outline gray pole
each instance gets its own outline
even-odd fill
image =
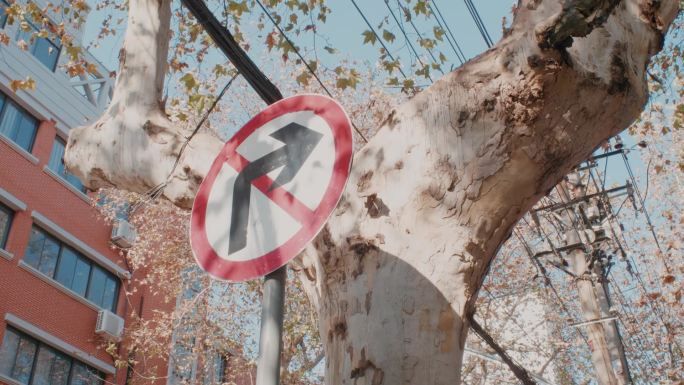
[[[257,367],[256,385],[278,385],[280,372],[280,360],[282,345],[282,337],[285,287],[286,277],[286,266],[284,266],[265,276],[263,289],[263,293],[259,350],[259,355]]]

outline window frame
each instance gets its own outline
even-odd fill
[[[1,127],[6,112],[9,105],[13,105],[17,109],[20,114],[22,114],[22,119],[26,116],[34,120],[34,128],[32,133],[30,142],[28,148],[25,148],[19,143],[14,139],[0,132],[0,135],[4,137],[28,153],[31,154],[34,146],[40,124],[40,120],[6,94],[0,90],[0,99],[4,100],[0,108],[0,125]]]
[[[55,138],[47,165],[50,170],[64,181],[77,190],[84,194],[88,193],[87,192],[87,188],[72,174],[67,171],[64,162],[64,156],[66,145],[66,140],[60,136],[56,134]],[[55,149],[55,145],[58,143],[62,145],[62,153],[59,161],[61,165],[61,170],[59,170],[59,166],[54,166],[58,169],[53,168],[53,157]],[[72,181],[69,177],[75,178]]]
[[[37,60],[52,72],[55,72],[62,52],[63,46],[61,39],[52,32],[48,32],[48,37],[37,37],[32,34],[37,33],[41,30],[36,25],[34,21],[27,18],[23,19],[33,30],[29,32],[23,31],[20,27],[14,40],[19,40],[23,34],[29,34],[29,41],[25,41],[29,46],[28,52]],[[36,43],[39,39],[45,39],[51,46],[55,47],[56,59],[52,65],[52,67],[45,63],[37,56],[35,51],[37,46]]]
[[[56,242],[59,246],[52,275],[45,274],[39,268],[41,262],[45,241],[42,246],[40,250],[36,266],[29,262],[26,263],[41,274],[55,282],[79,297],[93,304],[98,308],[116,313],[121,289],[121,283],[117,276],[76,249],[41,227],[34,223],[31,230],[31,234],[35,230],[43,235],[46,241],[49,239]],[[84,261],[89,265],[88,276],[86,282],[86,289],[83,295],[62,283],[57,279],[60,269],[60,264],[64,249],[67,249],[76,256],[76,265],[80,259]],[[95,302],[89,298],[94,269],[99,269],[104,273],[103,290],[101,297],[100,303]],[[106,307],[101,303],[104,298],[105,289],[108,281],[112,280],[115,284],[115,289],[111,307]],[[29,251],[28,246],[24,258],[25,261]],[[72,287],[76,270],[72,276]],[[29,236],[29,245],[31,242],[32,236]]]
[[[4,204],[5,203],[0,202],[0,211],[8,215],[7,226],[3,233],[0,233],[0,249],[6,250],[7,243],[13,222],[15,213],[13,209]]]
[[[56,357],[59,356],[69,362],[68,373],[66,383],[68,385],[72,384],[74,368],[78,365],[85,367],[89,371],[96,374],[100,381],[100,385],[105,384],[105,374],[101,371],[59,349],[48,344],[8,324],[5,330],[5,335],[10,332],[17,336],[20,344],[23,339],[33,344],[35,348],[31,362],[31,366],[27,385],[33,385],[35,377],[38,362],[38,357],[42,349],[46,349]],[[21,381],[13,377],[11,372],[8,374],[0,373],[3,376],[23,384]],[[10,369],[13,372],[16,365],[18,348],[14,355],[12,365]],[[52,377],[54,362],[50,369],[50,375]],[[0,353],[4,348],[4,342],[0,347]]]
[[[4,29],[7,23],[8,18],[7,14],[3,11],[2,10],[2,15],[0,15],[0,29]],[[4,9],[10,6],[10,5],[7,0],[0,0],[0,9]]]

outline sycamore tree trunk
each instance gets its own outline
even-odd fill
[[[459,384],[463,349],[477,293],[494,255],[518,219],[574,166],[589,155],[602,141],[627,127],[639,115],[648,97],[645,74],[650,57],[662,48],[664,33],[678,11],[678,0],[520,0],[511,29],[496,46],[447,75],[391,113],[377,135],[355,156],[351,177],[341,201],[325,228],[294,264],[320,317],[320,332],[326,351],[326,384]],[[207,134],[195,137],[174,170],[173,166],[185,134],[168,120],[161,104],[168,46],[170,0],[132,0],[116,87],[110,107],[95,124],[71,130],[66,156],[67,166],[91,188],[110,185],[143,193],[167,181],[164,195],[180,207],[189,208],[197,188],[222,142]]]

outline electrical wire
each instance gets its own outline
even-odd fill
[[[413,19],[410,15],[405,7],[401,5],[400,1],[398,0],[397,0],[397,4],[403,12],[404,12],[409,15],[408,20],[421,42],[424,40],[422,36],[422,35],[413,21]],[[439,62],[434,55],[432,51],[433,50],[428,47],[424,47],[432,59],[435,64],[438,65],[439,71],[443,74],[444,74],[443,70],[442,70]],[[385,0],[387,4],[387,2],[389,0]]]
[[[629,162],[627,157],[624,151],[622,151],[621,154],[632,183],[635,192],[640,203],[641,209],[645,216],[651,233],[654,239],[658,249],[662,254],[663,252],[657,236],[655,232],[654,227],[651,220],[647,210],[645,204],[643,197],[637,184]],[[663,262],[668,270],[669,272],[669,267],[663,258]]]
[[[475,6],[472,2],[472,0],[464,0],[467,8],[485,42],[488,48],[490,48],[493,46],[493,42]]]
[[[355,0],[350,0],[364,21],[376,38],[376,39],[381,45],[384,49],[388,57],[394,62],[398,62],[392,55],[389,50],[375,30],[370,23],[366,17],[358,6]],[[399,65],[398,69],[404,78],[404,79],[408,80],[408,78]]]
[[[417,52],[410,39],[409,39],[405,30],[392,9],[389,4],[388,0],[383,0],[392,17],[398,26],[402,33],[408,45],[414,54],[420,64],[424,69],[425,65],[421,59],[420,56]],[[428,72],[427,76],[430,81],[435,82],[430,76]]]
[[[143,198],[134,204],[129,211],[129,215],[134,212],[146,203],[153,201],[157,198],[162,195],[164,190],[178,165],[185,150],[194,136],[196,135],[211,113],[239,75],[239,72],[234,75],[231,78],[222,89],[218,95],[213,101],[209,108],[205,112],[200,120],[196,125],[191,134],[185,140],[180,149],[173,165],[165,181],[152,188],[145,193]]]
[[[575,319],[568,307],[567,307],[559,294],[553,285],[548,275],[546,270],[540,262],[534,258],[532,251],[523,236],[518,231],[514,230],[514,232],[519,241],[524,247],[531,261],[537,266],[538,270],[543,276],[544,284],[547,290],[551,290],[562,309],[565,312],[567,319]],[[578,328],[573,328],[574,331],[579,334],[587,345],[590,343],[588,339]]]
[[[662,315],[660,307],[652,301],[637,265],[632,255],[625,253],[627,260],[631,262],[631,269],[638,284],[642,291],[642,296],[645,298],[647,303],[659,320],[669,335],[675,335],[672,331]],[[632,171],[628,161],[623,150],[619,153],[622,155],[624,162],[638,198],[640,198],[640,203],[642,206],[642,210],[648,218],[647,212],[642,200]],[[611,214],[609,220],[615,217],[612,211],[612,208],[608,198],[608,202]],[[681,353],[682,349],[676,340],[672,341]],[[596,175],[604,185],[606,181],[601,181],[600,175]],[[651,226],[651,230],[655,237],[654,229]],[[649,219],[648,224],[652,226]],[[625,243],[624,234],[622,236]],[[611,226],[612,230],[612,223],[609,222]]]
[[[639,325],[636,315],[631,307],[627,306],[627,300],[612,274],[610,273],[612,279],[607,281],[616,289],[615,292],[617,293],[616,297],[624,315],[625,315],[627,319],[631,318],[634,325]],[[634,349],[634,351],[646,352],[645,345],[647,344],[643,341],[649,341],[648,337],[644,340],[637,334],[631,334],[626,326],[624,330],[629,340],[638,339],[637,343],[640,345],[639,350]],[[652,369],[657,370],[655,365],[654,365],[650,356],[646,354],[641,354],[639,358],[643,357]],[[635,327],[634,330],[640,330],[643,334],[644,330],[643,327]],[[655,345],[651,343],[651,351],[655,351]],[[640,367],[639,359],[633,359]],[[624,325],[625,322],[620,318]],[[639,369],[643,371],[643,367]]]
[[[434,0],[427,3],[432,15],[436,18],[438,24],[442,29],[447,31],[446,38],[447,36],[447,40],[454,51],[461,64],[464,64],[467,60],[453,34],[450,28],[437,5],[436,1]],[[434,5],[434,11],[432,10]]]
[[[332,94],[325,85],[314,70],[300,52],[293,42],[289,38],[281,28],[265,7],[260,0],[256,0],[257,3],[268,18],[281,35],[289,44],[308,70],[317,81],[329,97],[333,98]],[[368,140],[356,125],[352,121],[351,124],[354,129],[359,135],[366,144]]]

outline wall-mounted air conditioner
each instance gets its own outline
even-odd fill
[[[134,243],[136,239],[137,234],[133,226],[128,222],[124,220],[117,220],[114,225],[112,231],[111,241],[117,246],[121,248],[130,248]]]
[[[96,322],[95,333],[116,341],[120,340],[123,332],[124,326],[124,321],[122,318],[108,310],[100,310]]]

